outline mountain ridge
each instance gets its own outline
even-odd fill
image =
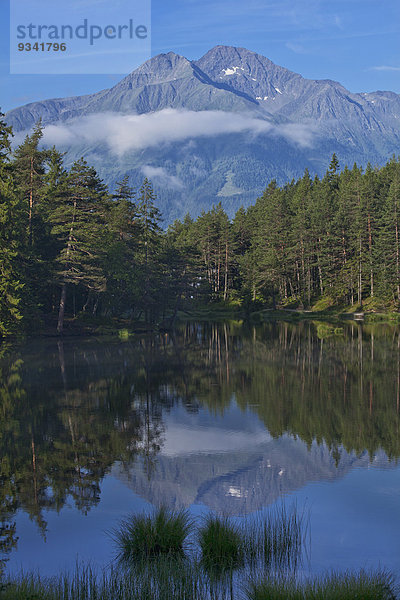
[[[78,109],[82,106],[92,109],[115,91],[133,90],[133,82],[138,87],[170,83],[192,76],[196,77],[202,84],[218,86],[222,89],[245,98],[261,106],[266,96],[253,97],[247,92],[241,91],[240,76],[249,84],[249,80],[254,80],[253,93],[265,91],[256,77],[248,77],[250,73],[258,74],[251,68],[258,64],[268,75],[266,82],[272,95],[268,106],[285,94],[274,85],[284,82],[289,86],[286,92],[293,96],[293,83],[301,83],[302,87],[298,96],[303,95],[311,85],[316,89],[322,86],[326,87],[319,92],[326,92],[333,89],[359,108],[371,109],[371,104],[381,100],[397,102],[400,111],[400,95],[390,91],[379,91],[364,93],[352,93],[339,82],[329,79],[317,80],[304,78],[299,74],[277,65],[267,58],[243,48],[227,46],[216,46],[199,59],[193,61],[173,52],[163,53],[151,58],[110,88],[91,94],[33,102],[11,110],[7,112],[7,119],[17,132],[26,128],[26,122],[21,123],[17,116],[20,111],[35,108],[36,121],[40,109],[44,125],[52,122],[57,115],[45,110],[49,104],[58,105],[62,110],[64,103],[71,103],[73,108]],[[245,58],[248,69],[248,73],[226,72],[235,69],[244,71],[244,67],[229,66],[224,69],[222,65],[233,59],[232,50],[239,58],[242,65]],[[287,103],[278,102],[273,108],[274,112],[279,112]],[[218,74],[224,71],[225,76]],[[95,105],[91,106],[94,99]]]
[[[144,171],[150,167],[157,174],[153,182],[168,222],[188,211],[194,215],[209,207],[222,197],[225,208],[231,214],[240,206],[253,202],[273,177],[281,184],[300,175],[306,168],[319,175],[323,173],[334,151],[342,164],[382,164],[400,148],[400,95],[387,91],[352,93],[338,82],[329,79],[313,80],[275,64],[270,59],[244,48],[227,46],[215,46],[199,59],[192,61],[171,51],[151,58],[110,88],[93,94],[35,102],[9,111],[5,118],[16,134],[27,131],[41,118],[44,126],[68,126],[75,120],[97,117],[101,128],[104,114],[145,116],[158,113],[163,124],[171,115],[168,111],[186,111],[193,122],[201,112],[219,111],[232,121],[242,115],[273,127],[251,133],[245,126],[215,134],[211,126],[209,133],[201,138],[189,129],[184,139],[193,144],[182,153],[182,142],[164,140],[156,149],[145,145],[139,150],[130,149],[116,159],[105,144],[86,140],[72,147],[65,145],[67,165],[82,155],[92,162],[102,176],[111,186],[126,173],[130,174],[133,185],[139,185]],[[180,181],[181,190],[164,189],[161,173]],[[301,134],[307,127],[312,135],[312,144],[303,143]],[[222,191],[229,177],[234,192],[230,197]],[[284,127],[299,128],[297,134],[285,135]],[[133,127],[132,136],[137,134]]]
[[[383,452],[378,453],[372,460],[367,451],[358,456],[355,452],[348,453],[342,450],[341,457],[337,464],[325,442],[319,445],[314,441],[310,448],[302,441],[285,435],[247,451],[224,453],[202,453],[171,457],[161,454],[154,460],[150,477],[147,463],[141,458],[132,465],[122,465],[114,463],[111,474],[141,497],[155,506],[164,505],[173,510],[186,509],[193,505],[203,505],[214,511],[231,515],[251,514],[268,506],[291,493],[295,493],[312,483],[328,482],[332,483],[341,479],[355,469],[384,466],[388,468],[390,464]]]

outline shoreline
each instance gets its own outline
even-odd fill
[[[122,341],[133,335],[167,333],[184,322],[216,322],[243,321],[253,325],[271,322],[278,322],[299,323],[303,321],[311,321],[339,326],[350,322],[361,325],[368,325],[378,323],[394,325],[400,325],[400,312],[386,311],[358,311],[350,312],[345,309],[310,310],[304,309],[292,309],[280,307],[276,309],[266,308],[250,311],[240,306],[208,305],[203,305],[190,310],[180,310],[171,323],[170,317],[159,323],[147,324],[142,321],[135,321],[107,318],[92,318],[88,319],[74,318],[66,319],[65,328],[62,334],[57,333],[54,318],[44,318],[40,328],[33,330],[28,330],[0,339],[0,343],[7,342],[35,337],[60,339],[96,336],[118,336]]]

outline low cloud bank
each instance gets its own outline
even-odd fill
[[[171,175],[165,169],[161,167],[156,167],[147,165],[142,167],[142,172],[147,178],[160,185],[167,188],[178,190],[183,189],[183,183],[177,176]]]
[[[192,111],[172,109],[165,109],[157,112],[140,115],[123,115],[115,113],[99,113],[78,118],[64,124],[51,125],[45,126],[43,141],[46,145],[77,146],[83,144],[106,144],[113,154],[120,156],[129,151],[134,151],[193,138],[214,136],[223,134],[249,132],[254,135],[280,136],[290,142],[303,147],[312,146],[313,132],[309,125],[294,124],[274,125],[268,121],[243,114],[219,111]]]

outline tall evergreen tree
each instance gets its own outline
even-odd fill
[[[10,138],[12,134],[11,128],[7,126],[3,119],[4,115],[0,112],[0,337],[7,335],[16,331],[18,323],[22,318],[20,306],[23,287],[23,282],[21,276],[21,256],[23,249],[23,223],[21,203],[16,194],[9,168],[9,158],[11,150]]]
[[[103,241],[106,234],[107,212],[109,207],[106,189],[104,185],[93,168],[88,166],[83,158],[74,163],[67,178],[63,178],[60,189],[65,189],[61,195],[62,200],[52,212],[51,220],[53,225],[53,233],[57,238],[61,248],[57,258],[59,279],[61,290],[57,330],[60,334],[63,330],[67,295],[67,287],[71,285],[80,286],[88,293],[92,292],[99,293],[105,290],[105,278],[101,268],[101,260],[103,253]]]
[[[130,313],[132,316],[142,291],[138,283],[138,260],[137,256],[141,232],[141,225],[139,221],[138,209],[135,200],[135,192],[129,185],[129,177],[125,176],[117,185],[109,207],[108,220],[108,240],[106,244],[103,263],[103,268],[107,284],[107,291],[105,297],[106,310],[111,314]]]
[[[198,242],[206,271],[207,280],[210,286],[213,299],[226,299],[228,294],[228,290],[230,278],[230,272],[232,263],[231,256],[232,243],[229,219],[221,204],[219,203],[206,213],[203,211],[197,222],[197,226]]]
[[[159,287],[160,282],[156,259],[160,249],[161,235],[161,214],[156,204],[156,196],[153,190],[151,183],[146,177],[139,190],[139,195],[137,203],[138,220],[140,227],[140,246],[137,254],[140,261],[142,276],[142,288],[143,292],[141,304],[147,322],[151,321],[152,313],[154,309],[157,299],[162,293]]]
[[[40,215],[40,205],[42,198],[43,187],[45,171],[45,162],[47,155],[46,150],[39,150],[39,144],[43,134],[43,128],[40,120],[36,125],[32,134],[26,136],[25,140],[16,150],[14,154],[13,167],[13,175],[16,186],[21,197],[26,207],[27,215],[27,234],[29,247],[34,244],[36,229],[39,225]]]

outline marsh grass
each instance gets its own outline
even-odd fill
[[[119,560],[128,563],[135,561],[141,561],[168,555],[173,556],[184,556],[185,541],[192,529],[193,523],[187,511],[168,511],[165,507],[161,507],[151,515],[140,514],[132,516],[122,521],[117,529],[112,532],[111,536],[116,544]]]
[[[185,565],[181,562],[161,556],[155,570],[153,562],[148,563],[149,568],[126,570],[114,568],[98,576],[90,567],[82,567],[72,576],[67,575],[51,578],[42,578],[38,575],[21,575],[15,578],[6,580],[0,590],[0,600],[233,600],[396,600],[396,590],[392,576],[385,571],[336,574],[303,582],[297,582],[293,579],[276,578],[272,577],[263,581],[241,582],[234,588],[224,583],[217,584],[209,579],[201,568],[199,563],[193,562]]]
[[[299,513],[295,505],[288,509],[283,503],[273,511],[269,512],[258,525],[258,545],[262,553],[265,564],[281,568],[285,567],[294,571],[303,557],[303,550],[307,551],[307,545],[309,529],[309,520],[306,513]]]
[[[242,529],[244,541],[244,558],[247,568],[259,571],[280,572],[286,571],[293,574],[308,556],[310,543],[309,528],[309,513],[304,511],[300,513],[294,503],[290,508],[282,504],[250,523],[245,523]]]
[[[135,515],[123,521],[113,535],[118,551],[117,561],[106,570],[99,572],[88,566],[78,565],[74,574],[48,578],[35,575],[4,576],[0,581],[0,600],[244,600],[392,600],[396,598],[393,580],[386,572],[333,574],[323,578],[299,582],[296,573],[307,543],[308,521],[306,513],[299,514],[295,505],[288,509],[283,505],[256,521],[245,521],[240,526],[230,518],[207,515],[194,532],[194,524],[185,511],[169,512],[163,507],[151,515]]]
[[[136,563],[131,569],[118,567],[114,567],[100,574],[89,567],[79,567],[74,575],[67,575],[51,578],[45,578],[38,575],[23,575],[6,579],[0,593],[0,600],[227,600],[232,598],[230,591],[222,585],[211,584],[208,577],[196,562],[186,562],[162,556],[155,561]]]
[[[245,544],[244,537],[240,528],[224,517],[208,514],[204,519],[203,523],[198,530],[198,542],[201,555],[201,563],[207,571],[222,571],[231,570],[243,565]]]
[[[250,568],[256,566],[260,568],[281,569],[285,567],[293,571],[301,561],[306,544],[307,522],[304,514],[300,514],[295,506],[288,509],[283,505],[255,521],[246,521],[241,525],[227,517],[210,514],[204,517],[195,530],[194,523],[186,511],[168,511],[162,507],[150,515],[141,514],[132,516],[122,521],[111,535],[115,543],[119,562],[129,565],[165,556],[183,559],[191,556],[192,561],[199,558],[204,569],[222,572],[242,568]]]
[[[357,573],[336,573],[304,582],[288,581],[281,578],[277,579],[272,578],[259,582],[252,582],[248,588],[246,596],[247,600],[396,600],[397,597],[393,577],[385,571],[369,572],[361,571]]]

